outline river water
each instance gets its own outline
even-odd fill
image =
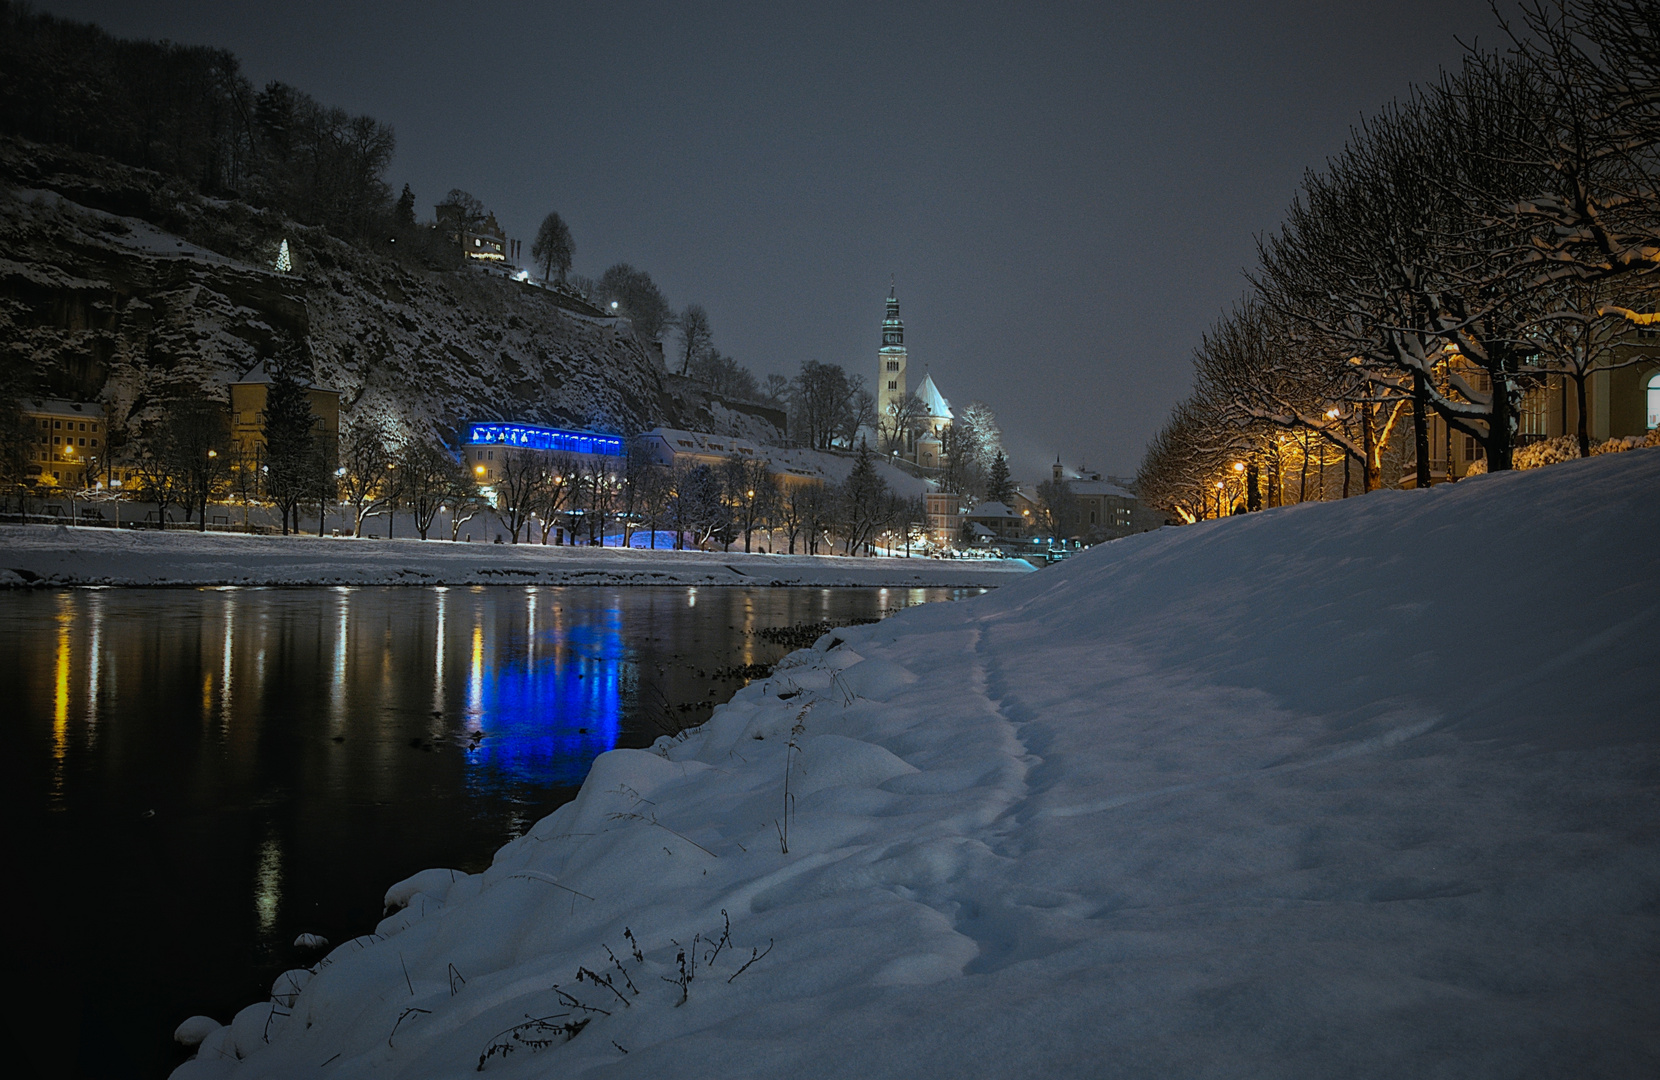
[[[374,929],[388,885],[427,866],[483,870],[494,850],[574,795],[595,755],[617,746],[646,746],[670,727],[698,722],[745,682],[737,667],[772,663],[787,651],[756,634],[764,628],[875,617],[906,606],[979,593],[978,589],[493,588],[109,589],[15,592],[0,597],[0,697],[5,707],[7,824],[13,839],[11,985],[28,1000],[7,1012],[14,1048],[38,1076],[161,1077],[182,1057],[169,1038],[173,1025],[194,1012],[228,1022],[235,1009],[265,997],[276,974],[317,958],[292,944],[299,933],[319,933],[337,943]]]

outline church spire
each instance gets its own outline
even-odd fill
[[[896,297],[895,287],[890,283],[890,291],[886,301],[886,316],[883,323],[883,347],[903,346],[903,325],[899,313],[899,304]]]

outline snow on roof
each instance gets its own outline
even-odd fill
[[[253,366],[240,378],[229,385],[270,385],[273,380],[273,373],[263,361]],[[303,388],[309,390],[317,390],[329,393],[337,393],[333,389],[316,383],[302,375],[295,375],[295,381]]]
[[[995,519],[1015,517],[1020,517],[1009,506],[999,501],[994,500],[980,503],[967,515],[969,519]]]
[[[75,402],[63,399],[20,399],[18,408],[25,414],[68,417],[82,419],[102,417],[104,410],[102,404]]]
[[[766,450],[749,440],[738,437],[660,427],[646,433],[647,437],[660,439],[676,453],[691,453],[762,458],[767,456]]]
[[[952,418],[953,414],[948,401],[942,395],[933,381],[930,373],[925,373],[924,378],[916,392],[917,396],[923,403],[931,417]]]
[[[1074,495],[1102,496],[1115,497],[1133,500],[1136,496],[1119,485],[1103,480],[1074,480],[1069,482],[1069,488]]]

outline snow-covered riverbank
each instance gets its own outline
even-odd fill
[[[225,1028],[196,1024],[202,1051],[176,1077],[501,1076],[712,1077],[1653,1076],[1660,1072],[1660,652],[1660,452],[1640,451],[1526,473],[1281,510],[1125,539],[971,601],[915,608],[876,625],[834,632],[678,740],[602,755],[578,798],[502,849],[483,875],[429,871],[391,889],[378,933],[337,947],[315,974],[299,968]]]
[[[793,586],[965,587],[996,586],[1032,572],[1032,566],[1018,560],[953,560],[797,556],[585,547],[257,536],[36,526],[0,526],[0,585],[332,585],[607,584]]]

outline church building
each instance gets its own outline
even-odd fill
[[[925,468],[940,468],[941,440],[943,430],[952,423],[953,417],[950,406],[926,370],[920,384],[912,391],[908,381],[908,354],[904,341],[904,329],[894,288],[890,286],[882,332],[882,343],[878,353],[876,402],[879,439],[884,451],[903,457]]]

